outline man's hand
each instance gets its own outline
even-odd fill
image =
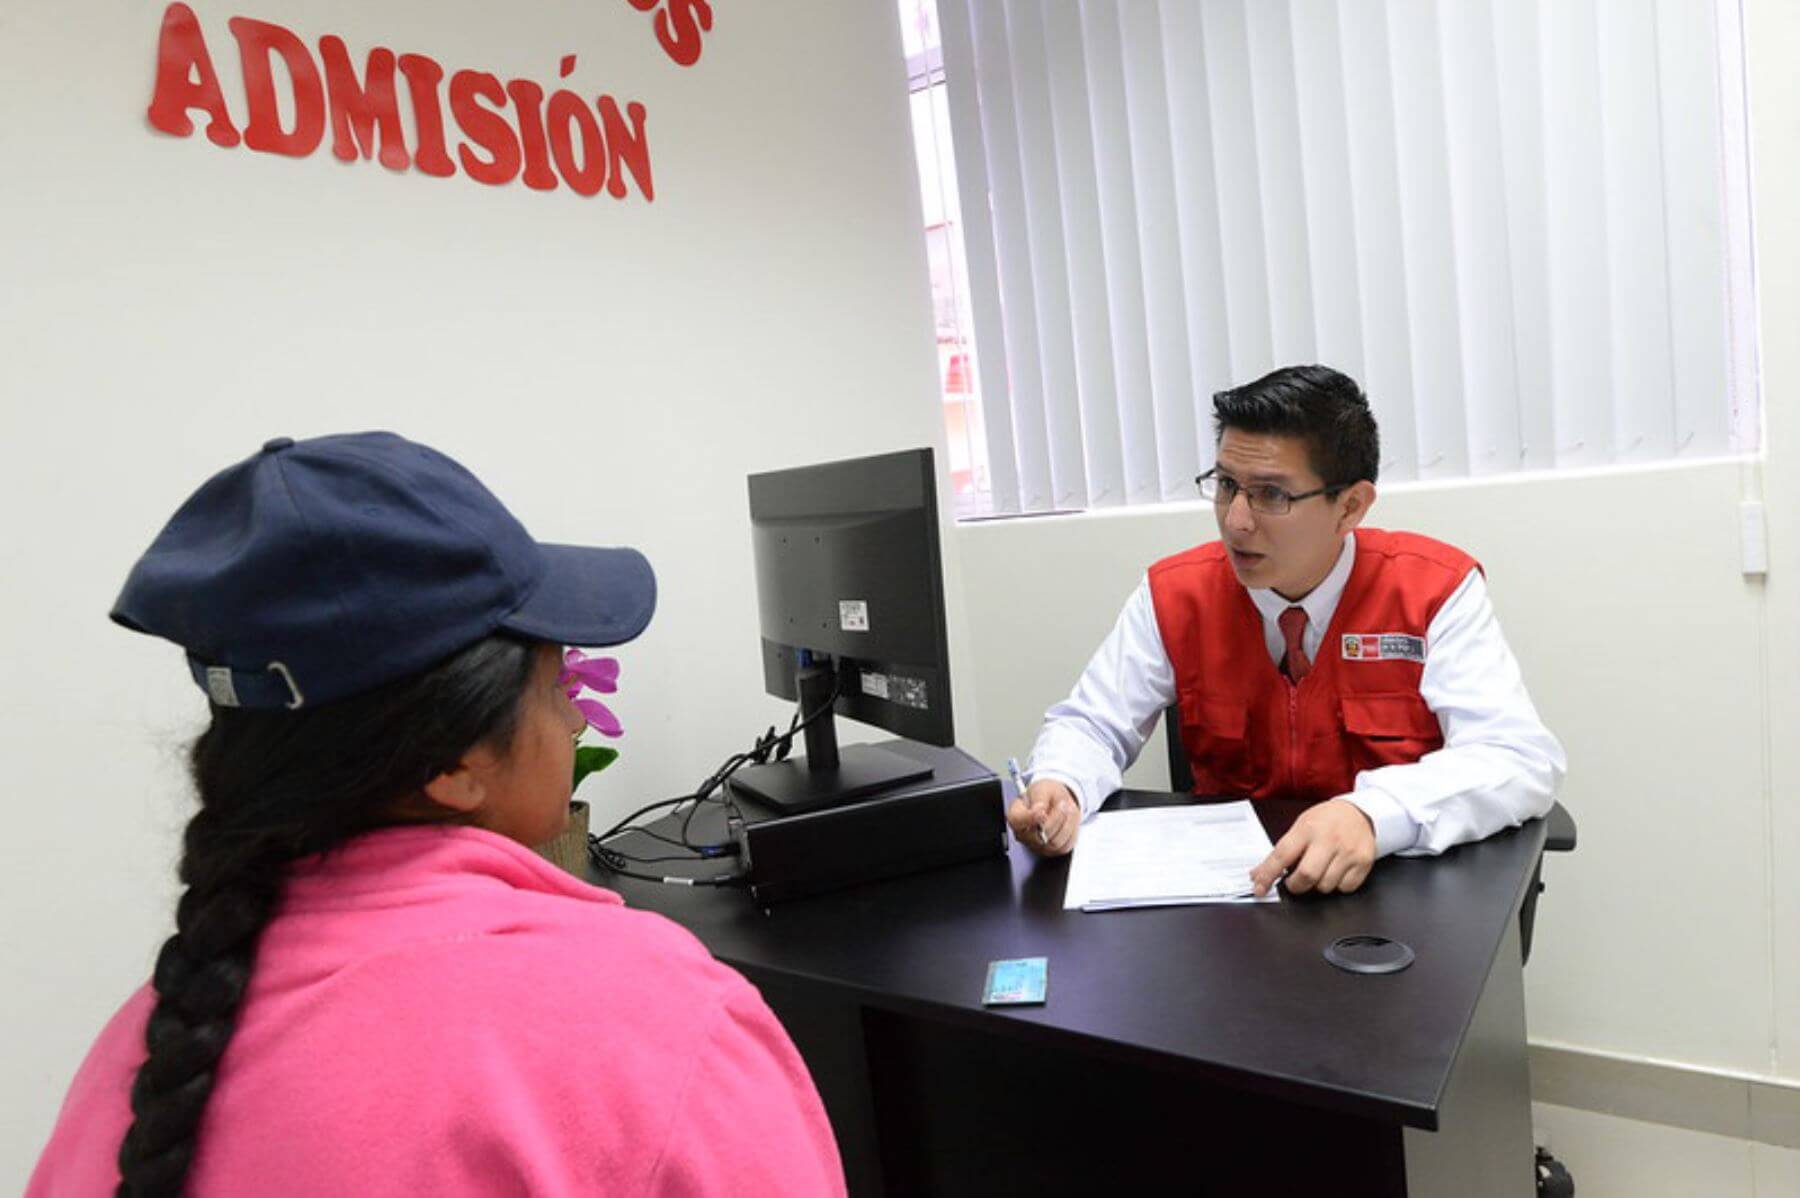
[[[1356,891],[1367,877],[1375,858],[1375,838],[1372,822],[1357,806],[1343,799],[1334,799],[1307,809],[1274,847],[1270,855],[1251,872],[1254,892],[1259,898],[1268,893],[1284,870],[1288,870],[1286,888],[1295,894],[1316,890],[1325,893]]]
[[[1045,779],[1032,782],[1024,795],[1014,800],[1007,809],[1006,818],[1015,838],[1033,852],[1045,857],[1066,854],[1072,850],[1081,818],[1079,803],[1067,786],[1054,780]]]

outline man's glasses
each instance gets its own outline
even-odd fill
[[[1210,501],[1220,508],[1228,508],[1240,492],[1244,494],[1250,508],[1256,512],[1269,515],[1286,515],[1295,501],[1322,495],[1332,495],[1345,489],[1343,485],[1327,486],[1300,493],[1292,493],[1271,484],[1262,484],[1245,487],[1229,476],[1222,475],[1214,468],[1198,476],[1195,480],[1202,498]]]

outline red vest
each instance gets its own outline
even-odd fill
[[[1412,762],[1444,744],[1439,723],[1419,693],[1427,628],[1439,609],[1478,563],[1460,551],[1420,535],[1359,528],[1352,570],[1309,674],[1296,687],[1271,662],[1259,613],[1217,541],[1157,562],[1148,573],[1155,614],[1175,674],[1181,732],[1199,795],[1299,797],[1319,801],[1350,792],[1359,770]]]

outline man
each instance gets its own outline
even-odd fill
[[[1167,707],[1175,706],[1198,794],[1314,799],[1251,876],[1256,894],[1265,894],[1284,873],[1291,893],[1356,891],[1380,856],[1434,854],[1546,813],[1566,765],[1562,748],[1538,718],[1499,626],[1478,563],[1455,548],[1414,534],[1359,529],[1376,498],[1379,436],[1365,397],[1354,380],[1323,366],[1297,366],[1214,396],[1217,464],[1198,479],[1202,496],[1213,501],[1221,538],[1153,564],[1067,699],[1050,709],[1033,752],[1027,793],[1008,807],[1008,821],[1020,841],[1045,856],[1070,852],[1082,820],[1113,792]]]

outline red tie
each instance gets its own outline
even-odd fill
[[[1310,671],[1311,663],[1305,651],[1303,638],[1308,621],[1307,613],[1302,606],[1289,606],[1278,618],[1278,624],[1284,638],[1286,647],[1283,662],[1283,671],[1290,680],[1296,684],[1302,681]]]

